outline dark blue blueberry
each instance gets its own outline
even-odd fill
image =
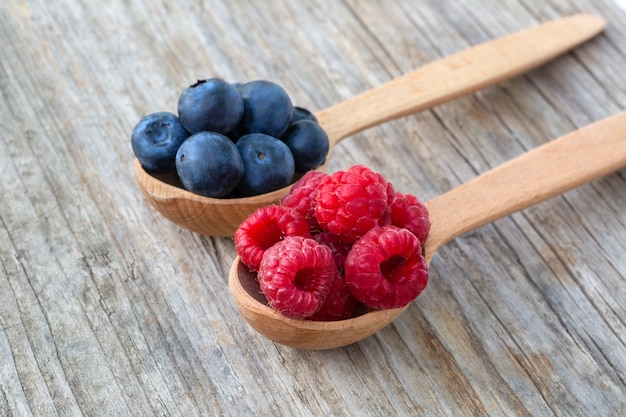
[[[178,113],[182,124],[189,132],[194,133],[202,131],[211,131],[221,133],[228,132],[237,126],[243,115],[244,108],[243,99],[235,87],[226,81],[216,78],[202,80],[184,90],[181,94],[178,101]]]
[[[200,195],[211,197],[225,197],[233,191],[243,177],[244,167],[242,159],[234,143],[224,135],[213,132],[199,132],[189,137],[180,147],[176,156],[176,170],[185,189]]]
[[[250,133],[262,133],[277,137],[282,136],[289,124],[293,110],[293,105],[286,91],[279,85],[269,81],[263,80],[256,80],[241,85],[238,89],[244,101],[244,115],[237,129],[240,136]]]
[[[294,159],[287,145],[277,138],[262,133],[255,133],[242,136],[236,145],[241,155],[245,169],[243,178],[237,188],[238,191],[247,196],[262,194],[279,189],[288,185],[292,182],[295,170]]]
[[[318,167],[324,162],[329,150],[329,140],[327,135],[323,128],[318,124],[310,120],[301,120],[290,125],[282,139],[289,148],[294,158],[296,172],[305,172]]]
[[[294,106],[292,114],[290,121],[290,125],[298,121],[303,120],[310,120],[317,123],[318,122],[315,116],[312,112],[307,109],[300,107]]]
[[[148,115],[142,118],[134,128],[131,137],[131,143],[134,154],[147,171],[157,173],[162,173],[175,170],[175,159],[178,148],[190,134],[184,129],[177,116],[168,112],[160,112]]]

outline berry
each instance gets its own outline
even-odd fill
[[[244,174],[244,164],[235,144],[228,138],[218,133],[206,132],[199,132],[189,137],[180,147],[176,155],[176,170],[185,189],[204,196],[215,197],[224,197],[231,193],[240,182]]]
[[[242,261],[257,273],[261,289],[266,295],[269,305],[289,317],[321,321],[343,320],[351,317],[359,307],[382,309],[403,307],[416,298],[426,287],[428,279],[428,267],[422,253],[422,240],[426,239],[429,225],[427,209],[415,196],[396,192],[392,184],[381,175],[362,165],[358,165],[331,175],[315,171],[307,171],[294,185],[279,205],[260,208],[242,224],[235,234],[235,248]],[[332,268],[327,265],[322,268],[317,260],[322,256],[332,262]]]
[[[328,246],[331,250],[333,254],[333,258],[337,267],[340,272],[343,272],[346,258],[351,249],[352,245],[345,242],[340,237],[329,232],[322,232],[313,234],[312,238],[319,243]]]
[[[353,243],[376,225],[386,212],[388,207],[388,183],[381,175],[362,165],[356,165],[345,171],[339,171],[331,175],[320,185],[316,199],[315,215],[320,225],[332,233],[339,235],[349,243]]]
[[[244,110],[243,98],[235,87],[226,81],[216,78],[201,80],[182,91],[178,101],[178,113],[182,124],[189,132],[194,133],[202,131],[210,131],[225,134],[235,128],[242,118]]]
[[[408,230],[392,226],[380,226],[371,230],[355,243],[347,257],[345,264],[345,277],[347,286],[356,299],[373,308],[381,308],[385,309],[401,307],[406,305],[416,298],[426,286],[428,278],[427,266],[425,260],[421,254],[421,246],[416,236]]]
[[[309,120],[317,123],[318,122],[316,117],[312,112],[307,109],[301,107],[295,106],[294,106],[292,114],[290,121],[290,125],[298,121],[303,120]]]
[[[344,277],[339,273],[337,273],[329,294],[325,302],[319,310],[308,318],[309,320],[324,321],[335,321],[350,318],[357,303],[357,301],[347,288]]]
[[[329,150],[329,140],[327,135],[323,128],[318,124],[309,120],[301,120],[290,125],[281,139],[288,146],[292,153],[294,158],[296,172],[304,172],[319,167],[325,160]]]
[[[397,191],[390,207],[390,219],[392,224],[398,227],[405,228],[415,234],[420,241],[422,247],[426,240],[430,228],[429,213],[427,208],[419,201],[417,197],[411,194],[404,194]]]
[[[391,205],[395,197],[396,193],[395,189],[391,182],[387,182],[387,197],[388,195],[387,203],[387,207],[385,212],[378,222],[378,225],[382,226],[391,224]]]
[[[241,136],[250,133],[264,133],[279,138],[286,131],[293,112],[293,105],[286,91],[279,85],[269,81],[263,80],[256,80],[241,85],[238,89],[243,99],[244,107],[244,112],[242,120],[236,129]]]
[[[241,137],[236,144],[242,159],[244,167],[244,175],[236,190],[247,196],[256,195],[276,190],[286,186],[292,182],[295,171],[294,159],[287,145],[275,137],[260,133],[253,133]]]
[[[318,171],[308,171],[292,186],[290,192],[283,198],[281,203],[285,206],[293,208],[304,216],[308,223],[311,230],[319,230],[320,226],[315,215],[315,211],[317,191],[318,187],[322,180],[329,175]]]
[[[271,205],[259,208],[244,221],[239,227],[234,234],[235,246],[236,251],[244,264],[254,271],[258,270],[265,251],[276,243],[288,236],[295,236],[310,237],[308,226],[304,218],[296,211],[290,208],[276,205]]]
[[[312,239],[299,236],[290,236],[275,244],[265,252],[259,268],[258,277],[260,288],[268,300],[269,305],[287,317],[299,319],[308,317],[318,311],[325,302],[330,292],[337,273],[331,251],[328,247],[319,244]]]
[[[131,145],[135,155],[143,167],[148,171],[156,173],[161,173],[175,170],[176,152],[185,139],[189,136],[189,133],[184,129],[177,116],[168,112],[161,112],[148,115],[142,118],[134,128],[131,137]]]

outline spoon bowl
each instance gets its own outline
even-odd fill
[[[468,182],[425,203],[430,213],[431,229],[424,247],[424,255],[428,265],[437,250],[455,237],[601,177],[626,166],[626,111],[575,131],[558,139],[549,142],[479,176]],[[371,335],[390,323],[409,306],[395,309],[365,311],[347,320],[326,322],[288,319],[269,307],[260,290],[255,273],[250,272],[237,257],[229,272],[229,288],[234,301],[245,320],[258,332],[278,343],[302,349],[329,349],[351,344]]]
[[[488,42],[472,47],[420,68],[359,95],[334,105],[315,114],[320,124],[329,136],[330,148],[326,163],[317,170],[325,170],[333,148],[343,139],[367,128],[426,109],[497,83],[536,67],[579,45],[602,31],[606,23],[602,18],[593,15],[581,14],[550,22]],[[277,203],[289,192],[291,186],[253,197],[222,199],[201,196],[184,190],[175,175],[153,175],[144,170],[139,161],[135,160],[134,168],[138,184],[147,201],[166,218],[182,227],[201,234],[216,236],[232,236],[241,223],[259,207]]]

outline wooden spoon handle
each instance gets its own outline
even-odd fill
[[[587,126],[545,144],[493,169],[458,187],[426,203],[430,212],[431,230],[425,249],[426,256],[429,260],[437,249],[459,235],[533,205],[615,171],[626,166],[626,111]]]
[[[334,144],[344,138],[365,129],[393,119],[423,110],[494,84],[538,66],[586,41],[603,30],[605,22],[602,18],[592,15],[581,14],[547,23],[472,47],[420,68],[359,95],[316,113],[317,118]]]

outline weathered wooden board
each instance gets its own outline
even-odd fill
[[[235,254],[232,239],[196,235],[171,224],[146,204],[133,177],[130,131],[143,114],[175,109],[179,91],[197,79],[218,76],[234,82],[263,78],[282,83],[298,105],[318,110],[463,48],[556,18],[580,12],[597,13],[609,21],[604,34],[543,67],[483,91],[364,132],[342,142],[331,158],[331,172],[361,162],[384,174],[400,190],[429,199],[521,153],[576,128],[626,108],[626,6],[619,0],[357,1],[166,1],[4,0],[0,12],[0,416],[299,415],[459,415],[614,416],[626,414],[626,174],[624,170],[454,240],[434,257],[429,287],[398,320],[375,335],[355,345],[329,351],[301,351],[274,344],[251,330],[238,314],[227,292],[227,272]]]

